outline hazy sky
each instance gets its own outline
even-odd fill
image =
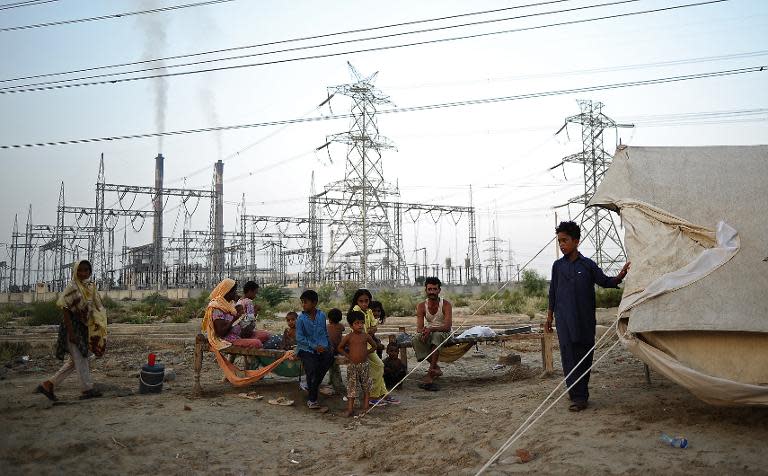
[[[331,114],[328,107],[316,108],[327,97],[327,87],[350,82],[347,60],[365,75],[378,71],[377,85],[399,107],[527,94],[768,65],[768,1],[734,0],[709,5],[446,42],[150,80],[0,95],[0,146],[256,123]],[[764,72],[416,112],[379,115],[379,129],[398,147],[382,157],[387,180],[399,182],[403,200],[468,206],[470,183],[474,191],[481,255],[492,235],[508,241],[515,263],[525,263],[551,239],[555,219],[553,207],[584,191],[578,164],[547,172],[565,156],[581,150],[580,130],[575,126],[555,137],[566,116],[578,114],[577,98],[604,102],[604,112],[616,121],[637,123],[637,128],[618,131],[623,144],[650,145],[768,144],[768,73]],[[99,155],[104,153],[107,182],[152,186],[154,158],[160,150],[165,157],[166,186],[210,187],[213,162],[225,157],[225,227],[235,229],[237,206],[244,192],[249,214],[306,216],[311,172],[315,172],[317,188],[344,175],[344,147],[315,152],[328,135],[349,129],[346,119],[169,137],[84,144],[1,150],[0,243],[8,244],[15,213],[22,227],[31,202],[34,224],[52,224],[61,180],[65,182],[67,205],[94,206]],[[507,8],[495,13],[171,61],[167,64],[308,45],[611,3],[577,0],[519,9],[507,9],[534,1],[237,1],[168,12],[13,31],[0,31],[0,79],[7,79],[236,47],[473,12]],[[552,24],[694,3],[689,1],[640,1],[388,38],[246,58],[170,70],[174,72],[292,58]],[[23,8],[0,9],[0,29],[147,9],[192,2],[112,0],[106,1],[62,0]],[[427,247],[431,264],[466,254],[466,220],[454,225],[450,218],[435,226],[429,218],[416,224],[404,219],[406,259],[413,260],[415,248]],[[183,217],[172,198],[167,207],[165,235],[180,234]],[[150,222],[138,233],[127,233],[130,246],[150,242]],[[546,274],[555,255],[553,246],[531,265]],[[209,204],[201,201],[193,228],[207,227]],[[332,113],[348,112],[350,104],[338,96],[331,101]],[[604,137],[607,151],[612,152],[618,139],[612,131]],[[1,88],[62,77],[0,83]],[[66,77],[104,73],[98,70]],[[149,203],[139,196],[136,206]]]

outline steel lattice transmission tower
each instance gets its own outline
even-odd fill
[[[348,96],[352,100],[350,128],[348,132],[339,133],[328,138],[327,146],[333,141],[347,146],[346,162],[344,179],[327,185],[324,193],[314,197],[323,202],[322,196],[341,194],[342,202],[338,210],[328,210],[331,220],[338,222],[333,227],[325,269],[333,268],[340,264],[334,262],[343,257],[341,250],[349,241],[354,245],[355,251],[347,253],[347,257],[359,257],[360,282],[367,283],[373,262],[370,255],[383,255],[378,265],[399,274],[399,266],[392,266],[393,261],[403,262],[402,251],[393,226],[387,204],[390,198],[399,198],[399,189],[384,179],[382,163],[382,151],[395,148],[391,142],[379,134],[376,115],[378,106],[392,104],[389,98],[373,85],[377,72],[368,77],[361,76],[353,66],[348,63],[354,82],[328,88],[329,96],[339,95]]]
[[[586,208],[586,204],[592,199],[613,157],[605,151],[603,133],[607,128],[634,127],[630,124],[619,124],[602,113],[603,103],[586,100],[577,100],[581,113],[565,119],[565,124],[556,134],[566,128],[568,124],[580,124],[582,133],[582,152],[565,157],[563,163],[569,162],[582,164],[584,173],[584,194],[571,199],[568,204],[579,204],[585,207],[581,216],[581,238],[582,250],[595,250],[590,257],[607,273],[617,272],[626,260],[626,254],[612,212],[599,207]]]

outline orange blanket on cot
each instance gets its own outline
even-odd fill
[[[219,352],[232,344],[221,339],[217,336],[213,328],[213,322],[211,315],[214,309],[222,307],[216,301],[212,301],[207,308],[203,322],[203,326],[207,336],[211,351],[214,353],[219,366],[224,373],[228,381],[235,386],[239,387],[248,385],[261,379],[279,365],[285,360],[293,356],[293,351],[286,351],[284,355],[272,363],[256,370],[244,370],[240,369]],[[242,378],[238,373],[246,375]]]

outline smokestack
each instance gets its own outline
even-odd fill
[[[223,169],[224,165],[222,160],[218,160],[215,164],[215,175],[214,179],[215,195],[214,224],[214,273],[217,279],[222,279],[224,271],[224,250],[223,227]]]
[[[163,266],[162,261],[163,255],[162,248],[163,226],[163,195],[162,191],[163,187],[164,163],[164,158],[162,154],[158,154],[155,160],[155,191],[153,199],[154,216],[153,239],[153,255],[152,266],[154,282],[158,290],[161,287]]]

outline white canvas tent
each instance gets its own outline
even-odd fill
[[[668,378],[687,388],[703,401],[718,405],[768,405],[768,145],[753,146],[673,147],[622,147],[616,153],[613,162],[589,205],[606,207],[620,212],[625,230],[625,244],[628,257],[632,264],[619,310],[619,334],[623,344],[634,354]]]

